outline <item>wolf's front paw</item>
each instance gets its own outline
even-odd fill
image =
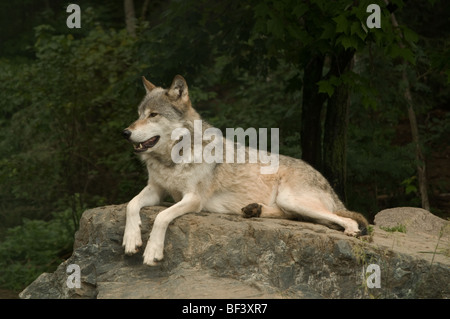
[[[154,244],[150,242],[149,241],[143,255],[144,259],[144,264],[151,266],[153,266],[157,265],[157,261],[161,261],[163,258],[163,245]]]
[[[125,248],[125,252],[127,255],[131,255],[136,253],[139,249],[138,248],[143,245],[142,244],[141,235],[139,227],[135,229],[126,228],[124,233],[123,242],[122,246]]]
[[[261,214],[262,205],[256,203],[252,203],[242,208],[241,210],[243,213],[243,217],[246,218],[259,217]]]

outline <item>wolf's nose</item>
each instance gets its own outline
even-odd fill
[[[129,139],[132,133],[130,130],[126,129],[122,132],[122,135],[125,139]]]

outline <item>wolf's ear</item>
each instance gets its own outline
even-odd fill
[[[174,100],[178,100],[181,99],[182,102],[187,102],[189,101],[188,88],[187,84],[184,78],[180,75],[176,75],[174,78],[170,88],[168,92],[167,93],[170,98]]]
[[[142,76],[142,80],[147,93],[151,92],[155,87],[155,85],[154,85],[145,78],[145,76]]]

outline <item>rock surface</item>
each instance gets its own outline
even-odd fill
[[[44,273],[20,294],[20,298],[373,298],[450,298],[450,228],[449,223],[432,215],[426,211],[420,212],[420,219],[416,208],[398,208],[380,212],[376,219],[371,242],[346,236],[341,232],[318,225],[296,221],[258,218],[245,219],[240,216],[208,213],[188,214],[177,219],[169,226],[166,236],[164,260],[155,268],[142,265],[142,254],[144,247],[135,256],[125,256],[121,246],[125,223],[126,204],[96,208],[84,212],[80,222],[80,228],[76,235],[73,255],[59,266],[54,273]],[[143,243],[147,241],[155,216],[165,207],[152,207],[141,210]],[[400,215],[411,220],[406,233],[391,233],[378,228],[391,222],[400,223]],[[79,265],[81,273],[81,288],[69,288],[67,281],[72,272],[66,273],[69,264]],[[370,288],[373,282],[372,271],[365,273],[370,264],[379,265],[379,281],[381,288]],[[428,231],[428,220],[432,220],[434,231]]]
[[[448,236],[450,233],[447,229],[444,229],[449,223],[425,210],[420,208],[404,207],[398,207],[400,208],[387,209],[380,212],[375,216],[375,225],[388,228],[392,228],[402,224],[406,229],[406,233],[424,234],[428,236],[436,237],[440,236],[442,230],[442,235]]]

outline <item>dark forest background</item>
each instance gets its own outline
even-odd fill
[[[176,73],[187,79],[193,105],[208,122],[222,129],[229,127],[280,128],[280,153],[307,160],[327,177],[350,209],[361,212],[370,220],[381,209],[397,206],[423,207],[443,218],[450,217],[450,26],[450,4],[445,0],[337,1],[321,0],[238,1],[234,0],[126,0],[122,1],[92,0],[73,1],[81,7],[81,29],[69,29],[66,25],[68,1],[56,0],[0,0],[0,288],[19,291],[44,271],[50,271],[71,254],[73,239],[82,212],[87,208],[127,202],[143,188],[147,180],[146,170],[134,155],[129,144],[121,138],[121,131],[137,118],[137,106],[144,94],[141,79],[142,74],[156,85],[167,87]],[[380,4],[381,28],[368,29],[366,7],[372,3]]]

